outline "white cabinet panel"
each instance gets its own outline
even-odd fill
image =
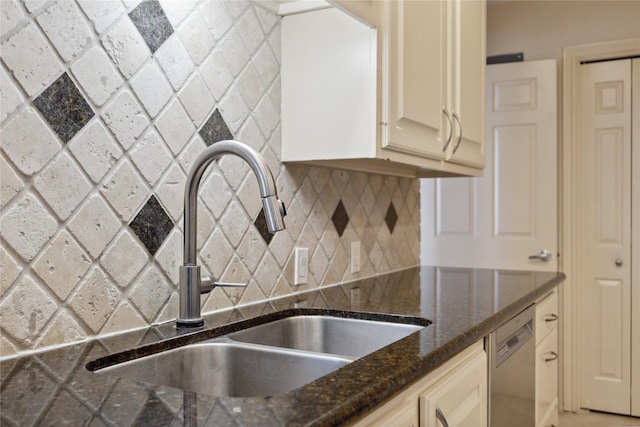
[[[487,427],[487,357],[481,340],[461,352],[426,376],[418,380],[393,398],[352,425],[359,427],[437,426],[435,419],[435,407],[437,406],[446,416],[450,426]]]
[[[398,1],[394,0],[378,1],[363,0],[358,2],[336,1],[348,14],[336,8],[284,16],[282,24],[282,160],[286,162],[308,162],[320,165],[362,171],[413,177],[432,176],[480,176],[485,163],[484,137],[485,1]]]
[[[557,427],[558,395],[558,345],[557,328],[554,328],[536,348],[536,426],[541,427],[548,423],[553,419],[556,420],[555,424]]]
[[[558,298],[558,293],[555,289],[541,301],[536,304],[535,324],[536,360],[535,364],[536,374],[535,409],[536,427],[547,427],[558,426],[558,369],[559,359],[558,326],[559,313]]]
[[[487,425],[487,365],[486,354],[482,353],[460,369],[453,372],[444,380],[433,387],[420,398],[421,415],[420,426],[427,427],[435,427],[443,424],[437,417],[443,417],[450,427],[481,427]]]

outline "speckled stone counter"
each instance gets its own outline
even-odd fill
[[[1,386],[1,424],[9,426],[49,425],[186,426],[330,426],[346,424],[372,409],[471,344],[482,338],[506,320],[551,290],[564,280],[564,274],[507,271],[420,267],[365,280],[330,287],[298,295],[223,312],[207,318],[204,330],[180,334],[169,324],[27,356],[5,360],[0,364]],[[301,310],[314,309],[413,316],[433,321],[431,325],[292,392],[277,396],[242,398],[214,397],[164,386],[156,386],[93,373],[84,368],[88,362],[107,356],[107,361],[125,358],[118,353],[129,350],[128,355],[139,355],[227,333],[238,328],[260,323],[284,310]]]

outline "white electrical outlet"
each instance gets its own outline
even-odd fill
[[[350,271],[352,274],[360,271],[361,258],[360,251],[360,242],[352,242],[351,244],[350,267]]]
[[[308,248],[295,248],[294,285],[299,285],[308,283]]]

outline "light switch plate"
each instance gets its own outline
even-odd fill
[[[294,285],[299,285],[308,283],[308,248],[295,248],[295,254],[294,281]]]

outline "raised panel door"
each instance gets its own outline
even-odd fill
[[[536,347],[536,395],[535,399],[536,405],[536,426],[543,427],[544,423],[555,419],[557,426],[558,386],[558,345],[557,328],[554,328]]]
[[[582,349],[584,372],[583,381],[582,406],[586,408],[630,415],[631,387],[631,165],[631,60],[620,60],[582,65],[582,121],[580,173],[585,191],[581,192],[581,251],[583,262],[581,290],[584,297]]]
[[[556,60],[547,60],[487,66],[487,91],[486,165],[483,178],[425,179],[421,181],[421,262],[426,265],[547,271],[557,271],[557,223]],[[554,254],[548,263],[528,258],[544,249]]]
[[[450,2],[452,35],[449,81],[449,104],[452,111],[456,113],[452,142],[449,148],[448,161],[478,168],[484,168],[485,162],[484,139],[484,115],[486,44],[485,40],[486,28],[486,4],[482,1],[455,0]]]
[[[427,427],[435,427],[444,424],[437,417],[443,416],[450,427],[482,427],[487,426],[487,364],[486,353],[482,352],[471,361],[453,372],[420,397],[420,426]]]
[[[381,147],[409,154],[437,159],[444,159],[444,145],[451,136],[451,129],[443,112],[446,101],[446,13],[447,3],[442,1],[391,1],[382,3],[383,68],[381,117],[383,122],[381,134]]]

